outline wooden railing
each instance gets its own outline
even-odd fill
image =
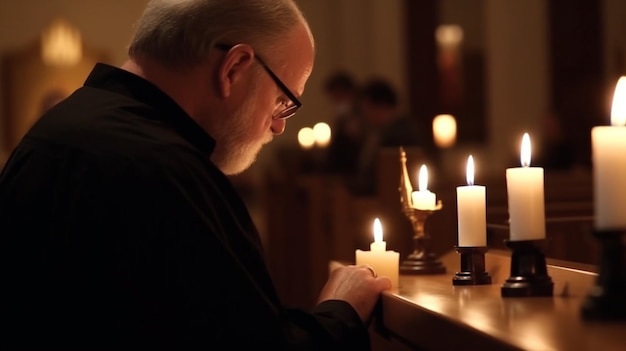
[[[447,252],[441,258],[449,273],[441,275],[400,276],[399,288],[383,293],[380,309],[376,313],[371,329],[374,350],[442,350],[575,350],[579,351],[592,350],[616,351],[623,350],[626,343],[626,322],[587,321],[581,318],[581,309],[597,277],[595,267],[578,263],[548,259],[548,273],[554,283],[554,295],[550,297],[540,297],[502,298],[500,289],[509,274],[510,258],[507,251],[491,250],[485,255],[486,269],[492,277],[492,284],[473,286],[453,286],[452,279],[459,266],[459,255],[455,252]],[[331,270],[343,264],[342,262],[329,262]]]

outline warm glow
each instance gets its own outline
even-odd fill
[[[383,240],[383,232],[381,223],[379,219],[377,218],[375,218],[373,226],[374,240],[376,242],[382,242]]]
[[[441,148],[446,148],[451,146],[455,144],[456,139],[457,129],[456,119],[452,115],[446,114],[440,114],[435,117],[432,124],[434,139],[436,145]]]
[[[531,145],[530,138],[528,134],[529,133],[524,133],[522,140],[521,151],[521,163],[523,167],[529,167],[531,162]]]
[[[462,42],[463,38],[463,29],[458,25],[439,25],[436,30],[435,37],[438,44],[444,47],[451,47],[458,46]]]
[[[55,21],[42,33],[41,42],[41,53],[43,62],[48,65],[55,66],[69,66],[79,63],[82,57],[82,50],[81,35],[79,31],[64,20],[59,19]]]
[[[315,142],[315,138],[314,131],[311,127],[306,127],[299,130],[298,135],[298,141],[301,147],[305,149],[309,149],[313,146]]]
[[[466,176],[467,184],[470,185],[474,185],[474,175],[475,171],[474,167],[474,163],[472,155],[471,154],[468,158],[466,170]]]
[[[321,147],[326,147],[330,143],[331,137],[331,129],[329,125],[323,122],[318,122],[320,123],[315,124],[313,128],[315,141],[316,144]]]
[[[429,310],[437,312],[446,311],[448,307],[447,299],[446,299],[444,294],[429,294],[421,293],[420,289],[415,289],[410,291],[413,293],[410,297],[413,302]]]
[[[611,116],[611,125],[616,126],[626,126],[626,76],[622,76],[618,80],[614,94],[612,105]]]
[[[426,191],[428,188],[428,171],[426,165],[422,165],[420,168],[418,178],[418,190],[421,191]]]

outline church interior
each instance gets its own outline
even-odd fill
[[[595,127],[610,126],[616,100],[626,101],[626,79],[621,97],[616,93],[618,80],[626,74],[626,0],[573,1],[563,0],[296,0],[311,25],[316,47],[315,67],[302,97],[303,107],[287,124],[285,133],[266,145],[251,168],[230,178],[246,202],[261,235],[274,281],[285,303],[306,308],[313,306],[333,264],[354,264],[357,250],[369,251],[375,235],[374,221],[379,218],[387,250],[398,252],[401,264],[418,249],[446,272],[400,270],[399,285],[382,297],[380,314],[370,328],[375,350],[449,350],[461,347],[470,350],[619,350],[626,346],[626,268],[624,261],[626,235],[626,141],[592,140]],[[80,86],[96,61],[120,66],[127,58],[126,50],[134,24],[147,0],[82,1],[78,0],[0,0],[0,168],[20,139],[41,113]],[[537,220],[546,233],[528,239],[536,244],[532,251],[547,261],[532,267],[532,277],[546,267],[555,289],[538,297],[505,297],[510,279],[524,274],[513,271],[513,264],[526,265],[525,250],[510,243],[513,226],[530,227]],[[484,240],[461,245],[461,187],[482,185],[485,213]],[[610,295],[611,309],[622,315],[586,319],[580,316],[586,297],[597,284],[598,276],[615,282],[618,298]],[[541,169],[541,179],[520,172],[518,201],[536,201],[531,195],[536,185],[541,197],[541,219],[527,213],[516,223],[513,217],[513,172],[527,168]],[[385,117],[367,116],[364,110],[383,108],[367,104],[368,96],[392,109],[389,119],[409,120],[387,136],[378,135]],[[598,217],[609,221],[599,208],[599,191],[612,199],[608,212],[615,216],[611,239],[598,234]],[[354,112],[344,113],[348,102],[340,102],[329,87],[339,72],[348,81]],[[489,283],[455,284],[459,271],[476,265],[490,276]],[[349,115],[357,126],[359,144],[353,154],[344,153],[351,145],[337,143],[353,126],[341,118]],[[438,205],[426,211],[406,210],[406,202],[415,203],[427,187]],[[612,162],[601,161],[597,144],[616,154]],[[531,158],[524,163],[523,135],[529,135]],[[463,246],[485,248],[471,253],[459,249]],[[470,179],[468,163],[470,154],[473,162]],[[422,164],[428,168],[425,177],[420,172]],[[609,182],[614,189],[601,190]],[[596,169],[602,164],[605,174]]]

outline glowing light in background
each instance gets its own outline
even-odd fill
[[[315,143],[315,134],[313,129],[309,127],[303,127],[298,133],[298,141],[300,145],[303,149],[308,149],[312,148]]]
[[[54,66],[69,66],[79,63],[82,57],[82,49],[81,36],[80,32],[66,21],[62,19],[57,19],[48,28],[43,31],[41,38],[41,53],[43,62],[47,65]]]
[[[441,148],[447,148],[452,146],[455,144],[457,131],[457,125],[455,117],[449,114],[440,114],[434,118],[432,123],[434,139],[436,145]]]
[[[453,47],[457,46],[462,42],[463,38],[463,29],[458,25],[441,25],[436,28],[435,36],[437,43],[443,47]]]
[[[331,129],[329,125],[323,122],[318,122],[320,123],[315,124],[313,128],[315,140],[315,144],[320,147],[326,147],[330,143],[331,137]]]

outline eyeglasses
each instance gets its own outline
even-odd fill
[[[301,108],[302,104],[299,100],[268,66],[266,64],[257,54],[254,56],[258,62],[265,70],[285,95],[291,100],[291,104],[284,109],[277,113],[273,114],[273,119],[278,119],[285,120],[295,115],[297,111]],[[221,50],[227,51],[231,49],[234,45],[222,44],[216,44],[215,47]]]

